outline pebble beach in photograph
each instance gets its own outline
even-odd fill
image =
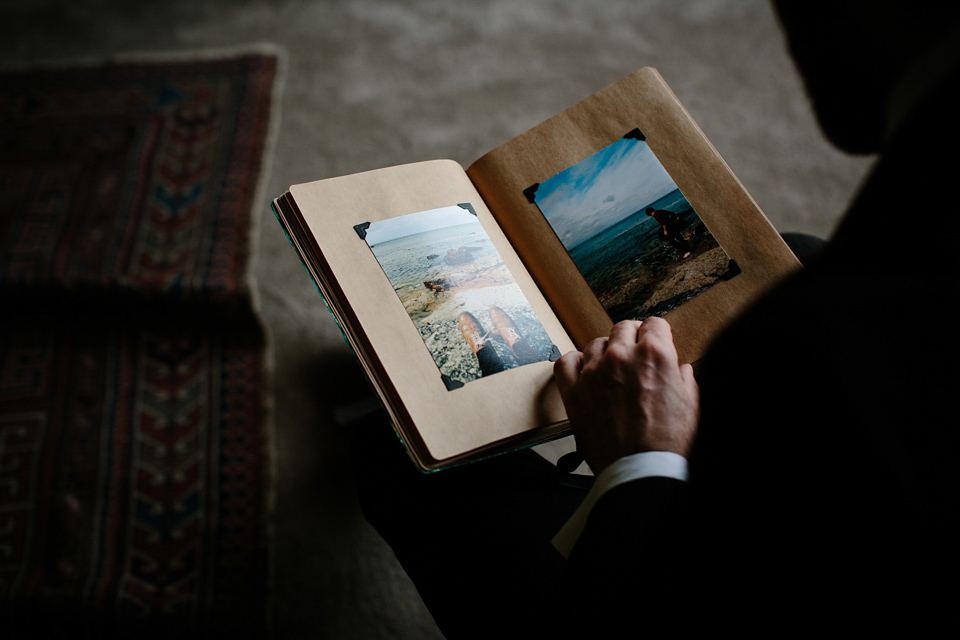
[[[545,360],[549,358],[553,345],[522,292],[479,222],[475,222],[420,233],[373,245],[372,250],[442,373],[457,381],[467,382],[480,377],[479,364],[458,326],[457,317],[463,311],[471,313],[478,321],[507,368],[516,367],[518,363],[509,346],[497,333],[489,314],[490,307],[499,307],[509,315],[520,333]]]

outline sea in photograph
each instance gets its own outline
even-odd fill
[[[676,189],[669,193],[569,250],[570,255],[590,287],[614,322],[665,314],[735,273],[728,257],[680,191]],[[692,249],[692,255],[686,258],[662,234],[660,225],[644,212],[647,206],[677,213],[681,233]]]
[[[480,224],[476,222],[427,231],[376,244],[371,247],[373,252],[441,372],[456,381],[467,382],[481,377],[478,361],[460,331],[456,318],[464,310],[474,315],[507,369],[520,364],[503,337],[497,334],[489,313],[490,306],[500,307],[513,320],[519,332],[544,360],[549,358],[553,345],[522,292]]]

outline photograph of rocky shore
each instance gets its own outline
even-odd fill
[[[739,274],[739,268],[729,258],[660,163],[642,136],[621,139],[537,186],[535,201],[613,322],[664,315],[718,283]]]
[[[475,215],[457,205],[372,223],[367,230],[365,238],[443,376],[453,382],[452,388],[498,371],[549,359],[553,345],[522,292]]]

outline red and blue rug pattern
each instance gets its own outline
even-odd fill
[[[267,626],[269,575],[267,531],[270,457],[266,427],[266,350],[263,332],[252,306],[248,279],[251,215],[269,124],[276,58],[255,54],[186,61],[142,62],[0,74],[0,614],[33,629],[141,637],[170,632],[191,636],[219,630],[258,636]]]
[[[248,56],[183,63],[115,64],[74,69],[42,69],[0,75],[0,282],[32,286],[121,287],[148,293],[185,291],[203,295],[231,295],[245,290],[249,247],[250,208],[257,183],[269,122],[270,99],[277,61],[270,56]]]

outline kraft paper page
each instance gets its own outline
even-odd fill
[[[552,306],[574,341],[580,348],[594,338],[608,334],[613,322],[533,198],[528,197],[532,186],[540,185],[639,130],[653,154],[724,251],[740,270],[736,277],[723,280],[665,315],[672,326],[682,361],[693,361],[700,357],[711,339],[750,302],[800,265],[769,222],[655,70],[645,68],[612,85],[483,156],[466,170]]]
[[[336,282],[344,300],[340,303],[350,308],[395,393],[390,395],[402,402],[431,457],[442,461],[542,426],[562,423],[566,418],[552,378],[552,362],[544,360],[478,378],[458,388],[449,389],[410,314],[368,244],[358,234],[354,226],[470,203],[478,220],[552,343],[561,354],[574,348],[568,336],[459,164],[442,160],[400,166],[294,186],[289,190],[326,264],[327,278]],[[492,326],[487,315],[479,318],[481,324]]]

